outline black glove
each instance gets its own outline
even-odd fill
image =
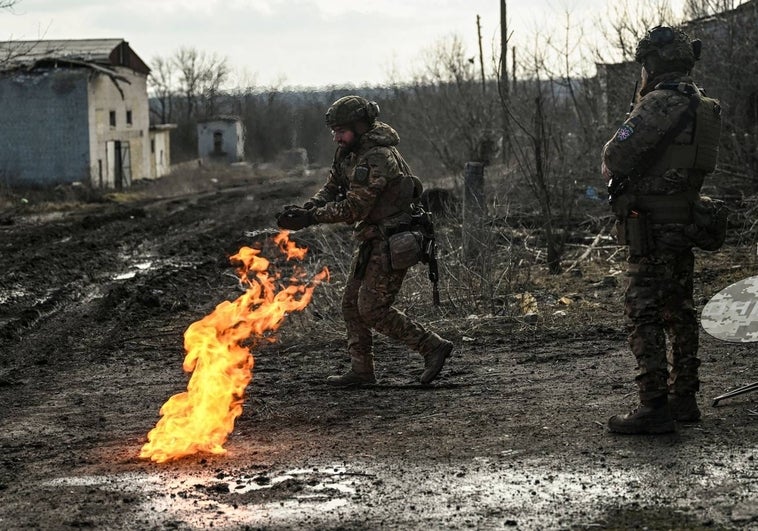
[[[304,203],[302,207],[299,205],[293,204],[285,205],[283,208],[283,212],[288,210],[295,209],[306,209],[308,210],[313,208],[316,206],[314,202],[309,200]]]
[[[306,209],[298,207],[291,207],[276,215],[276,221],[278,226],[283,229],[292,230],[299,230],[317,223],[313,209]]]

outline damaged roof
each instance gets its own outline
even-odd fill
[[[67,62],[71,64],[89,64],[110,68],[118,66],[130,68],[135,71],[147,75],[151,70],[132,49],[124,39],[79,39],[75,40],[44,40],[22,41],[0,41],[0,70],[13,70],[21,68],[32,68],[41,64],[49,64],[58,61]]]

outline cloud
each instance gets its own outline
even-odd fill
[[[252,0],[128,0],[120,2],[109,0],[21,0],[15,14],[0,12],[0,38],[125,38],[146,62],[156,56],[168,57],[181,47],[191,46],[203,51],[228,57],[231,67],[253,73],[263,85],[284,78],[288,83],[310,85],[380,83],[387,82],[390,65],[396,66],[400,74],[407,74],[424,50],[434,46],[442,39],[454,34],[459,36],[472,56],[478,54],[476,16],[481,15],[483,48],[488,57],[499,46],[499,3],[493,0]],[[590,24],[611,0],[532,0],[528,2],[509,2],[509,29],[515,32],[514,41],[524,50],[533,43],[529,40],[537,28],[542,35],[559,34],[565,11],[572,12],[572,19]]]

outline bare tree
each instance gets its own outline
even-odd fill
[[[497,127],[496,104],[494,97],[482,93],[482,85],[475,64],[475,56],[469,55],[459,37],[455,36],[437,43],[425,52],[422,71],[416,73],[409,90],[404,87],[396,89],[396,105],[402,106],[401,121],[405,130],[424,138],[440,163],[450,172],[459,173],[467,161],[490,162],[496,144],[495,131]]]
[[[507,110],[510,106],[509,102],[511,89],[508,77],[508,45],[511,36],[508,31],[507,0],[500,0],[500,56],[497,61],[496,71],[496,75],[498,90],[502,105],[501,120],[501,127],[502,131],[501,140],[501,159],[504,163],[508,163],[510,136],[510,130]],[[515,63],[513,70],[514,81],[513,84],[515,87]]]
[[[517,96],[509,98],[510,106],[507,110],[513,129],[510,141],[511,152],[518,174],[531,191],[540,213],[545,239],[548,267],[551,273],[557,273],[561,271],[560,261],[563,243],[557,230],[558,218],[563,206],[570,206],[570,202],[565,202],[562,197],[566,182],[564,169],[565,157],[564,137],[556,103],[554,88],[550,81],[543,80],[541,76],[544,72],[544,58],[540,55],[538,50],[534,50],[532,67],[529,71],[533,77],[528,81],[523,81]]]
[[[160,123],[170,123],[172,120],[173,100],[175,88],[173,79],[174,73],[171,60],[160,57],[155,57],[152,62],[151,70],[148,82],[152,96],[156,103],[152,105],[150,110],[157,116]]]
[[[206,56],[204,74],[201,78],[200,92],[202,96],[205,107],[204,111],[207,116],[215,114],[218,110],[217,104],[219,95],[222,87],[230,76],[231,71],[226,57],[220,57],[215,54],[211,54],[210,56]]]
[[[684,20],[690,20],[713,15],[733,9],[744,2],[744,0],[686,0],[684,6]]]
[[[641,2],[637,0],[620,0],[612,3],[612,10],[610,15],[596,21],[596,25],[601,31],[604,41],[609,44],[614,54],[610,57],[598,50],[596,60],[601,62],[614,61],[626,61],[633,60],[636,46],[647,30],[657,25],[673,25],[677,20],[670,5],[669,0],[663,0],[659,2]]]
[[[176,133],[171,136],[172,149],[177,159],[194,156],[196,149],[196,121],[218,113],[223,87],[231,74],[227,59],[216,54],[209,54],[190,47],[182,47],[169,57],[157,57],[153,59],[153,66],[149,81],[151,95],[154,99],[151,110],[162,123],[173,122],[179,124]]]
[[[582,25],[574,22],[570,13],[565,12],[563,31],[544,35],[537,32],[518,69],[523,73],[517,90],[506,99],[501,92],[501,104],[507,113],[512,127],[510,163],[514,166],[516,178],[521,179],[531,192],[540,215],[547,254],[547,264],[551,273],[561,273],[561,261],[569,222],[577,199],[577,191],[597,181],[597,157],[592,155],[598,151],[602,108],[598,105],[600,89],[596,79],[587,71],[590,53]]]
[[[13,46],[10,42],[6,42],[0,49],[0,69],[7,67],[15,59],[23,54],[23,50],[17,45]],[[12,11],[13,7],[18,4],[21,0],[0,0],[0,11],[7,10]]]
[[[184,97],[186,119],[189,120],[195,117],[197,111],[202,111],[205,116],[215,114],[217,97],[222,86],[230,74],[230,70],[227,59],[216,54],[207,54],[194,48],[187,48],[183,47],[178,50],[172,58],[173,62],[179,73],[179,89]]]

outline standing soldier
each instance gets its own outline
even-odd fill
[[[659,26],[648,31],[637,47],[635,60],[642,65],[639,96],[626,120],[604,147],[602,155],[602,172],[608,183],[610,203],[617,218],[616,230],[620,243],[629,247],[627,274],[629,279],[625,297],[625,314],[631,322],[628,340],[638,365],[639,407],[630,413],[611,417],[608,423],[610,431],[618,433],[664,433],[674,431],[675,421],[694,422],[701,418],[695,395],[699,389],[698,326],[693,297],[694,246],[713,251],[723,243],[726,221],[719,203],[699,195],[705,176],[715,168],[720,130],[720,108],[717,101],[707,97],[694,83],[689,74],[700,54],[700,40],[691,41],[682,30]],[[671,347],[667,354],[666,336]]]
[[[375,383],[372,329],[403,343],[423,356],[425,367],[419,381],[426,385],[436,378],[453,348],[453,344],[415,322],[392,306],[400,289],[409,264],[398,264],[388,242],[391,236],[409,232],[413,225],[413,205],[420,201],[421,185],[397,149],[399,136],[391,126],[377,120],[379,109],[377,103],[352,94],[336,100],[326,113],[326,124],[331,128],[334,141],[338,144],[328,179],[320,191],[301,207],[288,207],[276,217],[280,228],[295,230],[319,223],[355,223],[354,234],[361,243],[355,253],[342,301],[342,312],[346,324],[348,352],[352,367],[345,375],[329,376],[326,382],[337,387]]]

